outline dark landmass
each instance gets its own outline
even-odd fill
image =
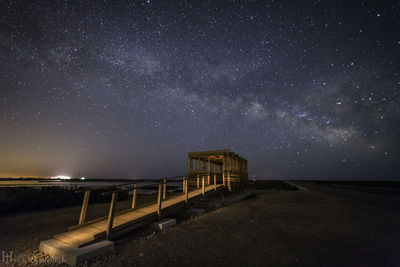
[[[177,215],[178,225],[164,232],[156,233],[147,228],[129,233],[116,241],[116,250],[112,253],[88,263],[93,266],[179,266],[183,265],[262,266],[400,266],[400,194],[383,194],[381,190],[374,191],[371,184],[358,185],[336,182],[293,182],[301,190],[296,190],[278,183],[273,187],[274,181],[257,182],[249,185],[248,191],[253,192],[256,196],[230,206],[211,211],[193,219],[187,219]],[[63,231],[68,227],[77,223],[80,207],[76,206],[68,208],[15,214],[1,217],[0,240],[1,250],[12,250],[15,255],[33,255],[21,264],[32,263],[42,256],[36,251],[40,241]],[[108,202],[89,205],[88,214],[90,218],[107,212]],[[121,209],[129,207],[130,201],[120,201],[116,208]],[[385,189],[384,184],[374,184],[376,188]],[[397,191],[389,183],[386,189]],[[288,187],[288,190],[276,190]]]

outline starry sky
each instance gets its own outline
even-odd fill
[[[155,0],[139,1],[18,1],[4,0],[0,4],[0,177],[75,175],[79,172],[86,177],[117,178],[156,178],[186,174],[187,168],[187,152],[191,151],[229,148],[249,160],[249,178],[290,179],[397,179],[400,165],[399,117],[400,61],[400,1],[159,1]]]

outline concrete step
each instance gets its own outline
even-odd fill
[[[160,230],[160,231],[165,230],[176,225],[176,219],[166,218],[163,219],[163,220],[156,222],[152,223],[151,226],[153,229]]]
[[[108,253],[114,249],[114,242],[106,240],[95,243],[84,247],[78,248],[69,245],[61,241],[54,239],[50,239],[40,242],[39,249],[40,252],[50,255],[51,258],[56,259],[63,263],[74,266],[78,264]]]

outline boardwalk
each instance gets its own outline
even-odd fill
[[[106,238],[106,231],[108,222],[106,217],[103,219],[82,225],[61,234],[54,236],[54,238],[75,247],[81,247]],[[115,215],[112,229],[113,237],[116,235],[132,230],[150,221],[157,219],[157,213],[158,203],[154,203],[149,205],[129,210]],[[172,196],[162,201],[162,209],[171,208],[185,203],[185,194],[180,194],[175,196]],[[196,197],[202,195],[202,187],[188,192],[188,200]],[[204,188],[205,193],[206,192],[221,188],[223,185],[209,185]]]

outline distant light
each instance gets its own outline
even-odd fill
[[[87,179],[84,177],[79,178],[82,180],[83,180]]]
[[[71,179],[71,177],[70,176],[60,175],[58,176],[52,177],[50,178],[57,179]]]

